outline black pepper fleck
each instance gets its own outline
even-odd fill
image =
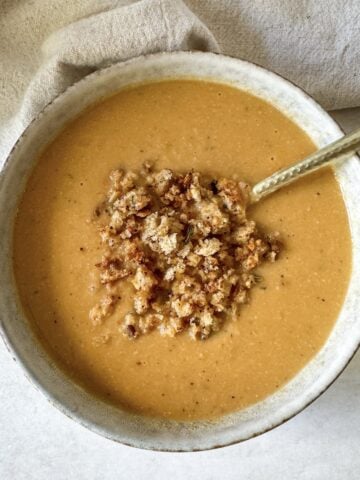
[[[216,180],[212,180],[210,184],[211,191],[212,191],[214,195],[218,194],[217,180],[216,182]]]

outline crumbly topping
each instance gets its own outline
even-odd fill
[[[96,325],[115,312],[119,298],[112,293],[115,287],[122,282],[131,282],[134,288],[133,310],[120,319],[120,331],[132,339],[156,329],[163,335],[173,336],[186,330],[193,339],[207,339],[211,333],[219,330],[227,318],[236,316],[241,305],[247,302],[250,289],[259,281],[254,269],[264,261],[275,262],[281,247],[278,233],[265,234],[260,232],[254,221],[247,219],[246,208],[249,197],[249,185],[227,178],[213,179],[194,171],[178,173],[168,169],[155,171],[146,163],[139,173],[114,170],[110,175],[110,187],[106,199],[95,211],[104,255],[98,264],[99,278],[105,292],[101,300],[90,312],[90,319]]]

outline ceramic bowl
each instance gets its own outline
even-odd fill
[[[334,169],[341,188],[349,217],[353,244],[353,266],[351,279],[341,312],[326,344],[295,378],[273,395],[250,407],[212,422],[183,422],[150,419],[124,412],[97,399],[69,380],[47,355],[37,340],[23,314],[17,294],[12,269],[12,227],[17,204],[39,150],[51,140],[64,125],[88,106],[129,85],[169,78],[197,78],[223,83],[249,92],[269,102],[290,118],[309,135],[315,144],[320,147],[340,137],[343,133],[327,113],[301,90],[280,77],[253,64],[216,54],[180,52],[152,55],[113,65],[90,75],[68,89],[44,109],[24,132],[11,153],[1,173],[0,190],[0,319],[2,334],[9,350],[34,385],[57,407],[68,416],[94,431],[110,439],[129,445],[147,449],[171,451],[194,451],[214,448],[245,440],[270,430],[295,415],[321,394],[342,371],[357,349],[360,341],[360,321],[356,317],[360,310],[360,194],[360,167],[356,156]]]

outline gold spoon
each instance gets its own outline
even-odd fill
[[[283,187],[312,172],[328,165],[335,161],[346,160],[360,148],[360,128],[332,143],[310,155],[301,161],[290,166],[282,169],[254,185],[251,191],[250,201],[253,203]]]

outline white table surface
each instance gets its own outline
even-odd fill
[[[339,379],[318,400],[292,420],[270,432],[242,444],[207,452],[179,454],[159,453],[139,450],[117,444],[94,434],[66,417],[49,404],[41,394],[36,391],[24,377],[20,368],[10,357],[0,340],[0,480],[78,480],[113,479],[140,480],[144,479],[175,480],[247,479],[256,480],[270,479],[283,480],[359,480],[360,473],[360,353],[356,355]],[[360,125],[360,108],[333,113],[347,131]]]

